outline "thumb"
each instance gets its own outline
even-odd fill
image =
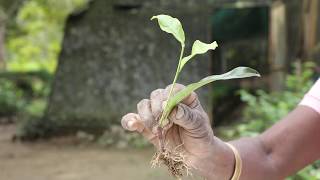
[[[124,129],[131,131],[136,131],[140,133],[141,134],[153,144],[156,146],[157,146],[156,136],[147,128],[145,126],[139,115],[134,113],[129,113],[122,118],[121,123]]]
[[[178,125],[187,130],[193,130],[199,127],[201,123],[199,119],[199,114],[197,110],[196,109],[192,109],[188,106],[184,104],[180,103],[171,113],[169,116],[169,118],[173,123]]]
[[[121,123],[123,128],[130,131],[138,131],[140,134],[144,129],[145,128],[142,122],[138,120],[140,119],[138,114],[130,113],[126,115],[122,118]]]

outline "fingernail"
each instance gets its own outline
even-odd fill
[[[134,128],[135,124],[134,126],[135,122],[132,120],[127,122],[127,127],[131,130],[136,130],[134,129],[135,127]]]
[[[184,108],[182,108],[179,104],[177,108],[176,117],[177,119],[181,119],[184,115],[185,111],[184,113]]]

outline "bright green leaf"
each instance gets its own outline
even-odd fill
[[[236,79],[241,78],[252,77],[257,76],[255,77],[260,77],[260,74],[255,70],[251,68],[247,67],[238,67],[226,73],[219,75],[215,75],[209,76],[199,81],[200,82],[193,83],[189,85],[184,89],[180,91],[168,100],[166,107],[163,113],[164,113],[164,118],[163,122],[161,122],[160,126],[164,127],[168,122],[167,118],[170,113],[175,106],[194,91],[199,88],[209,83],[220,80]]]
[[[168,15],[158,15],[152,17],[151,20],[157,19],[160,27],[162,30],[173,35],[181,44],[183,47],[185,43],[185,34],[182,25],[179,20]]]
[[[188,56],[183,58],[181,62],[181,66],[180,70],[181,72],[182,67],[191,59],[196,55],[201,54],[203,54],[210,50],[215,50],[218,46],[217,42],[215,41],[209,44],[201,42],[202,41],[196,40],[193,45],[192,48],[192,50],[191,55]]]
[[[215,41],[209,44],[201,42],[202,41],[196,40],[193,45],[192,49],[192,53],[190,54],[194,55],[199,54],[203,54],[207,52],[209,50],[215,50],[218,46],[217,42]]]

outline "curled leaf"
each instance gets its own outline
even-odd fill
[[[217,42],[215,41],[209,44],[201,42],[202,41],[196,40],[193,45],[192,49],[192,53],[190,54],[194,55],[199,54],[203,54],[207,52],[209,50],[213,50],[217,48],[218,46]]]
[[[158,23],[161,29],[166,32],[171,34],[180,42],[183,47],[185,43],[185,34],[182,25],[179,20],[168,15],[158,15],[152,17],[151,20],[157,19],[158,21]]]
[[[201,54],[203,54],[210,50],[215,50],[218,46],[217,42],[215,41],[209,44],[201,42],[200,40],[196,40],[193,45],[192,48],[192,50],[191,55],[188,56],[183,58],[181,62],[181,67],[180,71],[184,65],[191,59],[196,55]]]

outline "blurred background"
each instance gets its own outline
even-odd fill
[[[179,83],[188,84],[211,74],[223,73],[237,66],[249,66],[256,69],[262,74],[262,78],[247,79],[215,83],[197,92],[208,113],[213,120],[213,126],[217,135],[226,140],[244,136],[255,136],[279,120],[295,107],[320,74],[320,1],[314,0],[138,0],[0,0],[0,180],[88,180],[116,179],[147,180],[172,179],[164,169],[151,169],[149,163],[154,150],[146,141],[136,134],[125,132],[120,126],[121,116],[128,112],[133,112],[140,99],[147,98],[152,90],[162,88],[171,83],[176,68],[179,51],[179,45],[173,38],[160,31],[157,24],[149,21],[151,16],[159,14],[168,14],[180,18],[186,33],[188,52],[194,40],[198,39],[205,42],[217,41],[220,47],[213,52],[202,56],[190,64],[182,74]],[[320,162],[316,162],[288,179],[293,180],[320,180]],[[188,179],[201,179],[193,176]]]

